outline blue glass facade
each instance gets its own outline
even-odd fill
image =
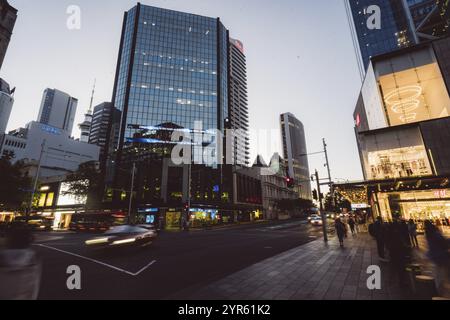
[[[349,7],[351,18],[353,19],[354,31],[357,40],[362,61],[362,68],[366,71],[370,62],[371,57],[390,52],[415,44],[417,42],[413,28],[413,24],[409,16],[408,4],[402,0],[348,0]],[[380,7],[381,29],[368,29],[367,22],[371,14],[367,12],[367,8],[372,5],[376,5]]]
[[[127,140],[139,132],[142,127],[152,127],[165,123],[172,123],[184,128],[194,129],[194,121],[202,121],[204,129],[223,129],[224,120],[228,115],[228,32],[219,19],[211,18],[142,5],[138,5],[125,14],[125,21],[115,94],[115,107],[122,111],[120,149],[125,145]]]

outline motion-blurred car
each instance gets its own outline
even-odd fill
[[[121,226],[117,226],[106,232],[100,237],[98,237],[85,241],[86,246],[90,248],[111,248],[132,246],[139,247],[143,247],[149,245],[153,243],[157,236],[156,230],[149,228],[143,228],[138,226],[126,225]]]
[[[311,225],[316,226],[322,226],[323,224],[322,218],[318,217],[316,218],[315,218],[310,221]]]
[[[15,223],[21,223],[26,224],[34,231],[51,231],[52,229],[53,223],[53,219],[48,218],[40,216],[29,216],[28,218],[24,216],[20,216],[22,217],[16,217],[14,220]]]
[[[328,213],[330,214],[327,214],[327,218],[331,219],[335,219],[336,217],[336,215],[332,213]]]

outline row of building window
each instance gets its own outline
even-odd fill
[[[26,147],[26,143],[24,143],[16,141],[10,140],[6,140],[5,143],[6,146],[10,146],[16,148],[25,149]]]

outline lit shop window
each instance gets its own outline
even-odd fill
[[[450,116],[450,99],[442,76],[438,65],[429,51],[425,50],[420,51],[378,63],[376,67],[376,71],[382,74],[379,78],[379,83],[382,91],[382,95],[387,113],[387,117],[392,127],[393,126],[423,121]]]
[[[378,180],[399,178],[423,176],[427,176],[433,174],[427,152],[425,148],[418,128],[409,128],[391,132],[381,133],[365,136],[362,140],[361,149],[364,156],[366,175],[369,180]]]
[[[369,176],[373,180],[400,178],[431,175],[432,172],[428,162],[427,154],[423,146],[414,146],[416,147],[403,148],[370,152],[368,156],[370,169]]]

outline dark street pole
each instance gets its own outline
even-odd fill
[[[134,186],[135,178],[136,164],[137,163],[133,162],[132,175],[131,186],[129,203],[128,218],[128,223],[131,224],[131,216],[133,196]]]
[[[331,170],[329,162],[327,147],[326,141],[327,140],[323,139],[323,143],[325,156],[326,160],[326,165],[328,173],[329,186],[330,190],[331,198],[331,202],[334,206],[335,204],[334,185],[332,181],[331,174]]]
[[[322,219],[322,223],[324,239],[325,242],[328,242],[327,227],[327,219],[322,200],[321,186],[319,176],[319,174],[317,170],[315,172],[315,176],[317,185],[318,197],[320,206],[320,210]]]

